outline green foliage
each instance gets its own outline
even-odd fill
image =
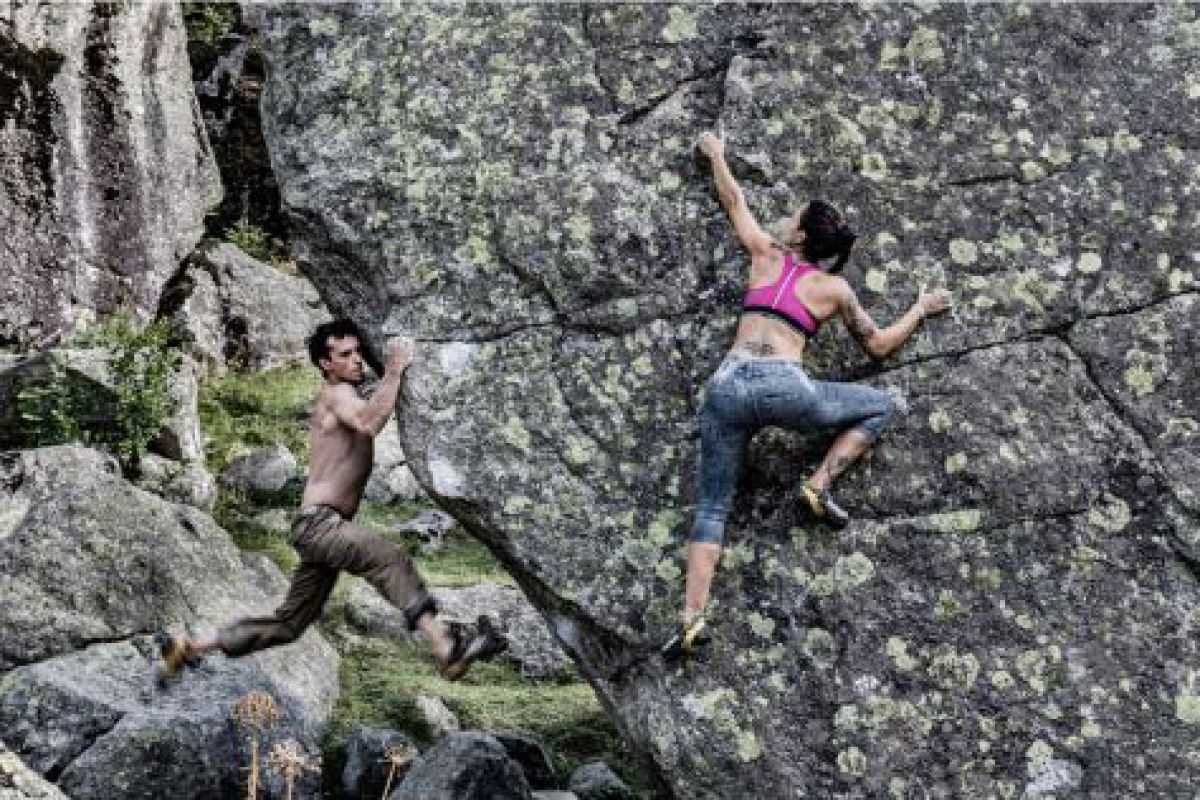
[[[323,630],[333,638],[341,656],[341,689],[326,747],[327,760],[336,764],[346,736],[355,725],[363,724],[404,731],[419,742],[428,743],[430,733],[414,702],[419,694],[439,697],[459,719],[465,729],[499,732],[516,732],[533,737],[550,748],[558,774],[565,776],[585,762],[600,758],[615,767],[643,798],[651,796],[648,779],[631,766],[633,760],[589,685],[579,680],[555,682],[535,681],[523,677],[515,666],[501,662],[476,664],[464,680],[453,684],[439,679],[424,647],[411,642],[339,641],[336,631]]]
[[[134,464],[163,429],[172,412],[169,382],[178,360],[178,353],[169,347],[170,329],[167,322],[159,321],[139,330],[130,316],[118,314],[77,336],[72,346],[99,349],[107,354],[110,380],[107,392],[89,381],[72,377],[58,354],[53,354],[48,381],[24,389],[17,395],[18,413],[28,425],[26,434],[30,447],[77,442],[99,446],[113,453],[127,466]]]
[[[182,5],[189,40],[197,41],[212,45],[231,32],[237,21],[237,8],[235,4],[227,3],[186,3]]]
[[[233,457],[245,449],[276,444],[284,445],[302,464],[307,462],[307,424],[313,401],[321,385],[321,376],[314,368],[288,367],[249,374],[234,373],[204,382],[200,387],[199,410],[202,427],[205,433],[206,464],[210,471],[219,474]]]
[[[269,261],[271,257],[271,244],[269,235],[260,227],[244,222],[239,222],[238,224],[228,229],[225,234],[226,240],[238,246],[243,252],[260,261]]]
[[[72,388],[73,381],[58,355],[51,354],[48,379],[45,383],[27,386],[18,392],[17,401],[18,415],[26,425],[23,437],[27,445],[36,447],[45,445],[87,441],[87,437],[81,423],[84,411],[81,400],[88,396]]]

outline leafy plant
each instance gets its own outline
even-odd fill
[[[261,227],[245,222],[240,222],[227,230],[225,236],[228,241],[238,246],[243,252],[260,261],[268,261],[271,256],[270,237]]]
[[[27,386],[19,391],[16,402],[19,416],[26,424],[24,434],[25,442],[32,446],[86,441],[86,435],[81,423],[80,393],[71,390],[71,377],[57,354],[52,354],[49,364],[49,375],[46,383]]]
[[[184,7],[185,22],[189,39],[211,45],[230,33],[238,21],[236,6],[225,3],[186,3]]]
[[[172,411],[169,383],[179,355],[169,346],[170,330],[167,322],[159,321],[139,330],[130,316],[119,313],[75,338],[73,345],[82,348],[97,348],[107,354],[109,385],[100,389],[92,382],[72,376],[59,353],[52,355],[46,380],[19,391],[17,402],[19,416],[29,424],[24,436],[31,447],[76,442],[96,445],[113,453],[128,467],[136,462],[162,430]]]

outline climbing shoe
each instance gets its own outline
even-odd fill
[[[850,515],[834,501],[828,490],[819,491],[806,484],[801,488],[810,516],[838,528],[846,526],[850,521]]]
[[[185,637],[174,635],[165,631],[159,631],[154,636],[154,641],[159,650],[160,659],[156,667],[156,676],[160,685],[165,685],[177,679],[185,666],[193,667],[200,661],[197,657],[190,655],[189,644]]]
[[[711,643],[712,639],[703,616],[697,616],[689,622],[679,622],[668,638],[660,648],[663,658],[668,661],[677,661],[694,656],[703,648]]]
[[[497,631],[488,617],[481,615],[473,627],[457,626],[449,628],[451,635],[454,639],[454,645],[448,658],[440,664],[439,672],[442,678],[448,681],[456,681],[463,677],[475,661],[487,661],[507,649],[508,643],[501,634]]]

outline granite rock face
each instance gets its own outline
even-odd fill
[[[163,286],[201,235],[205,210],[221,198],[219,181],[193,91],[179,6],[167,2],[11,4],[0,15],[0,188],[0,218],[5,219],[6,233],[0,256],[0,343],[28,347],[59,343],[82,323],[122,307],[144,321],[153,315]]]
[[[401,6],[275,7],[264,12],[264,123],[286,208],[299,223],[295,251],[330,307],[371,330],[376,353],[390,334],[417,334],[423,351],[404,384],[402,445],[423,487],[503,560],[589,677],[629,740],[678,797],[1090,797],[1187,794],[1200,776],[1194,740],[1200,720],[1200,652],[1191,633],[1200,601],[1195,466],[1200,424],[1194,409],[1200,165],[1195,131],[1200,25],[1194,6]],[[680,605],[683,540],[696,497],[697,411],[704,383],[730,342],[747,263],[692,147],[697,131],[721,126],[751,208],[768,228],[812,195],[843,208],[863,234],[847,276],[878,321],[904,311],[922,283],[950,287],[957,311],[929,321],[895,359],[871,365],[837,323],[815,340],[806,365],[818,379],[859,380],[894,391],[906,410],[872,454],[838,488],[858,521],[838,534],[800,522],[796,485],[816,464],[828,437],[765,431],[751,446],[714,595],[712,653],[706,664],[671,669],[645,654]]]
[[[192,507],[169,503],[123,481],[113,459],[82,447],[56,447],[0,455],[0,629],[0,738],[28,765],[75,798],[190,796],[218,799],[238,795],[249,757],[248,740],[232,721],[233,704],[250,692],[269,692],[279,706],[280,719],[264,739],[262,756],[275,744],[290,738],[315,753],[337,693],[337,655],[312,631],[292,646],[233,661],[214,655],[169,688],[155,686],[151,634],[157,629],[212,625],[238,615],[270,611],[284,593],[287,583],[277,568],[261,559],[245,560],[212,519]]]
[[[195,252],[185,269],[172,280],[164,294],[162,310],[169,315],[187,353],[194,358],[202,375],[221,375],[229,368],[245,371],[259,371],[277,367],[309,363],[305,341],[312,331],[329,317],[312,285],[304,278],[257,260],[228,242]]]

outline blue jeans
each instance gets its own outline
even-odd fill
[[[896,402],[887,392],[856,384],[814,381],[807,375],[798,361],[745,357],[732,354],[709,380],[701,413],[701,453],[699,473],[699,498],[689,542],[721,543],[745,448],[753,434],[767,425],[802,431],[858,427],[873,443],[893,416]]]

